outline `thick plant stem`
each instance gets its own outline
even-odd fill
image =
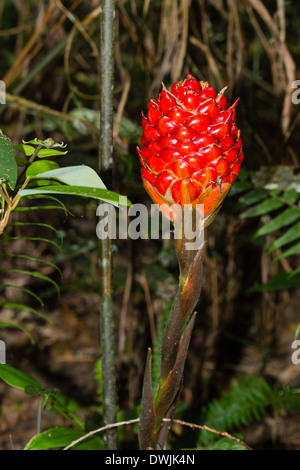
[[[194,244],[194,248],[188,249],[191,245],[185,237],[182,223],[181,230],[181,235],[176,242],[176,251],[180,270],[179,285],[165,329],[161,347],[161,369],[156,392],[153,398],[152,393],[152,386],[149,373],[151,357],[148,352],[147,364],[142,397],[139,435],[140,449],[165,449],[168,432],[164,427],[163,420],[170,411],[180,387],[190,340],[192,333],[196,315],[194,311],[201,292],[201,279],[204,249],[204,233],[202,227],[198,235],[198,243]],[[195,213],[189,221],[195,223]]]
[[[101,293],[100,310],[101,348],[102,356],[101,360],[102,368],[103,394],[103,404],[104,424],[110,424],[115,423],[117,419],[116,405],[117,401],[116,383],[114,317],[111,290],[111,267],[112,263],[111,250],[111,241],[109,237],[100,240],[100,247],[101,257],[100,261],[101,273]],[[114,28],[115,4],[114,0],[101,0],[102,8],[100,18],[100,119],[99,158],[99,169],[106,172],[111,169],[112,165],[113,135],[113,99],[114,77]],[[117,433],[115,428],[106,431],[106,449],[113,450],[117,449]]]

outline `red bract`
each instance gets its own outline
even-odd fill
[[[202,214],[208,221],[218,208],[238,175],[243,157],[242,144],[239,131],[236,126],[235,108],[238,100],[228,107],[226,99],[223,95],[224,90],[216,94],[215,90],[206,82],[197,80],[192,76],[188,74],[186,79],[173,85],[170,92],[164,87],[156,100],[149,101],[147,118],[143,115],[142,123],[143,129],[143,135],[141,139],[141,148],[137,148],[142,166],[142,177],[145,188],[154,202],[159,205],[163,213],[173,221],[174,217],[173,204],[178,204],[182,207],[187,204],[191,204],[195,209],[197,204],[203,204]]]

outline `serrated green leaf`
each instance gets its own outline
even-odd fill
[[[284,202],[278,200],[278,199],[273,198],[269,198],[260,203],[255,205],[240,214],[241,219],[242,218],[248,218],[261,216],[269,213],[280,208],[284,205]]]
[[[34,161],[34,162],[30,164],[26,171],[26,177],[29,179],[35,178],[40,174],[59,168],[59,166],[56,162],[48,160],[41,160],[39,161]]]
[[[65,447],[69,445],[74,441],[84,436],[86,434],[82,431],[63,427],[53,427],[35,436],[29,441],[24,450],[40,450],[47,449],[60,448]],[[103,441],[100,437],[92,436],[88,438],[81,443],[74,447],[74,449],[89,450],[103,450]]]
[[[66,167],[57,169],[50,171],[44,172],[41,174],[37,174],[36,177],[39,178],[55,179],[64,183],[70,186],[85,187],[102,189],[106,190],[107,189],[101,179],[95,171],[91,168],[85,165],[76,165],[78,166]]]
[[[11,189],[14,189],[16,184],[17,178],[17,165],[14,152],[13,146],[10,140],[6,137],[0,134],[0,181],[2,184],[4,183],[9,185]]]
[[[34,340],[31,334],[27,329],[20,325],[10,322],[0,322],[0,328],[14,328],[19,329],[25,333],[29,338],[32,344],[34,344]]]
[[[21,371],[7,364],[0,364],[0,378],[9,385],[22,390],[25,391],[26,387],[35,387],[41,390],[45,389],[31,376],[27,373]]]
[[[294,222],[300,218],[300,210],[295,207],[289,207],[284,211],[269,222],[263,226],[255,233],[254,238],[271,233],[276,230],[278,230],[289,225]]]
[[[42,187],[39,189],[24,189],[18,193],[21,197],[38,194],[52,194],[71,195],[91,198],[107,202],[118,207],[121,203],[122,204],[130,205],[130,202],[126,199],[118,194],[108,190],[88,187],[77,186],[57,185]]]

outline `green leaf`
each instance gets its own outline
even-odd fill
[[[35,149],[36,148],[30,145],[22,144],[16,144],[18,145],[14,145],[14,148],[27,156],[30,156],[34,153]]]
[[[249,290],[249,292],[275,291],[280,290],[294,288],[300,285],[300,275],[291,276],[291,273],[280,273],[272,276],[270,280],[263,284],[255,283]]]
[[[16,155],[15,158],[16,162],[19,167],[23,167],[27,165],[28,161],[24,158]]]
[[[290,248],[282,253],[277,257],[273,260],[275,261],[279,260],[279,259],[294,255],[300,252],[300,240],[299,242],[290,247]]]
[[[247,448],[238,442],[232,439],[225,437],[218,439],[215,443],[207,447],[206,446],[206,450],[247,450]]]
[[[36,145],[41,145],[44,147],[54,148],[58,147],[61,148],[65,148],[66,146],[67,145],[62,142],[63,143],[58,143],[52,140],[54,139],[50,138],[43,140],[43,141],[37,138],[25,142],[24,140],[23,143],[24,144],[32,144],[38,146]]]
[[[51,149],[42,149],[38,151],[37,157],[42,158],[50,157],[55,156],[60,156],[64,155],[68,153],[68,151],[63,152],[61,151],[50,148]]]
[[[34,387],[44,391],[44,388],[32,377],[28,374],[17,369],[7,364],[0,364],[0,378],[9,385],[22,390],[25,391],[26,387]]]
[[[2,256],[16,258],[25,259],[27,260],[46,264],[59,272],[61,279],[62,277],[62,273],[59,267],[55,264],[47,260],[39,258],[29,256],[29,255],[20,254],[6,253],[0,253],[0,257]],[[21,239],[25,239],[32,240],[32,238],[37,241],[37,237],[20,237]],[[52,240],[42,239],[38,238],[40,242],[40,240],[44,241],[48,241],[50,244]],[[8,237],[8,239],[19,239],[19,237]],[[55,246],[56,246],[60,249],[59,245],[55,244]]]
[[[259,188],[255,188],[239,197],[238,201],[242,206],[247,205],[247,206],[260,202],[268,197],[268,193],[266,191]]]
[[[142,132],[141,126],[137,125],[135,121],[132,121],[127,118],[123,116],[121,117],[119,128],[119,134],[121,137],[129,142],[134,142],[138,143],[140,139],[140,136]]]
[[[11,141],[5,136],[0,134],[0,182],[4,183],[9,184],[10,188],[14,189],[16,184],[17,178],[17,165],[13,148]]]
[[[74,166],[61,168],[50,171],[44,172],[41,174],[36,174],[36,177],[47,178],[47,179],[52,178],[71,186],[82,186],[86,187],[102,189],[106,189],[106,187],[96,172],[91,168],[85,165]]]
[[[70,111],[70,115],[78,117],[81,120],[77,121],[77,120],[72,122],[72,124],[77,131],[81,134],[84,135],[88,135],[89,131],[89,127],[88,125],[89,123],[97,126],[98,128],[100,125],[100,114],[99,110],[95,110],[88,108],[80,108],[76,107]],[[86,124],[83,122],[86,121]]]
[[[251,189],[254,186],[250,183],[245,181],[236,181],[232,187],[231,188],[229,193],[227,197],[231,197],[244,192]]]
[[[22,269],[12,268],[0,268],[0,271],[19,272],[18,273],[24,274],[41,279],[50,283],[53,284],[57,291],[57,292],[59,296],[60,292],[58,284],[49,277],[45,275],[35,271],[31,271]]]
[[[86,434],[82,431],[70,428],[60,427],[53,427],[35,436],[29,441],[24,450],[38,450],[58,448],[66,447],[74,441],[84,436]],[[95,436],[91,436],[91,438],[87,438],[79,444],[73,447],[74,449],[91,450],[103,450],[103,440]]]
[[[26,172],[26,177],[29,179],[34,178],[39,174],[53,170],[59,168],[59,165],[55,162],[47,160],[42,160],[40,161],[35,161],[31,163]]]
[[[271,246],[268,251],[268,255],[269,254],[274,251],[274,250],[283,246],[286,244],[290,243],[299,238],[300,238],[300,222],[298,222],[294,225],[286,232],[280,237],[274,241],[274,242]]]
[[[7,237],[6,239],[12,240],[27,239],[25,240],[36,241],[40,241],[48,243],[53,245],[59,250],[61,250],[61,246],[59,245],[54,241],[46,238],[38,237],[24,237],[21,236],[17,237]],[[34,259],[37,260],[38,260],[38,258]],[[18,256],[22,257],[21,255]],[[25,257],[25,255],[22,256]]]
[[[277,216],[268,223],[263,226],[255,233],[254,238],[271,233],[272,232],[287,226],[294,222],[300,218],[300,210],[295,207],[290,207]]]
[[[19,329],[25,333],[29,338],[32,344],[34,344],[34,340],[32,336],[28,330],[22,326],[14,323],[8,322],[0,322],[0,328],[14,328]]]
[[[12,222],[7,225],[9,226],[19,226],[23,227],[28,226],[34,226],[46,228],[55,232],[58,237],[59,237],[62,243],[63,238],[61,234],[56,228],[51,225],[43,223],[37,222]]]
[[[12,302],[0,301],[0,306],[8,308],[16,308],[20,310],[23,310],[31,312],[44,319],[51,323],[52,323],[52,320],[51,320],[45,315],[39,312],[35,309],[29,306]]]
[[[245,211],[240,215],[241,218],[245,218],[256,217],[264,215],[282,207],[285,203],[274,198],[268,198],[268,199],[263,201],[263,202],[251,207]]]
[[[295,340],[299,338],[298,337],[300,333],[300,323],[299,323],[296,329],[294,338]]]
[[[30,290],[22,286],[20,286],[12,284],[1,283],[1,286],[4,287],[19,289],[20,290],[35,298],[40,304],[43,308],[44,304],[44,303],[41,298],[37,294]]]
[[[30,195],[43,194],[52,194],[71,195],[91,198],[107,202],[118,207],[121,203],[122,204],[130,205],[130,202],[126,199],[118,194],[108,190],[88,187],[77,186],[57,185],[51,186],[45,186],[38,189],[25,189],[17,193],[22,197]]]

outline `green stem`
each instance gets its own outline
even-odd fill
[[[99,167],[104,171],[109,170],[112,166],[112,157],[113,137],[112,133],[113,113],[113,103],[114,75],[114,37],[115,25],[114,21],[115,13],[115,4],[114,0],[102,0],[102,9],[100,21],[100,108],[101,112],[100,119],[100,128]]]
[[[101,291],[100,310],[101,348],[102,357],[101,360],[103,387],[103,411],[105,424],[111,424],[117,421],[116,363],[115,358],[115,345],[114,324],[113,305],[111,291],[111,268],[112,264],[111,249],[111,241],[109,237],[100,240],[100,244],[101,258],[100,262],[101,268]],[[113,132],[113,98],[114,76],[114,26],[115,4],[114,0],[103,0],[100,18],[100,122],[99,149],[99,169],[105,171],[110,170],[112,166]],[[106,446],[108,450],[113,450],[117,449],[117,433],[116,428],[106,430]]]
[[[204,243],[196,250],[186,250],[186,241],[183,237],[176,245],[177,253],[180,269],[180,280],[179,285],[163,336],[161,348],[161,370],[155,397],[150,399],[150,393],[152,385],[145,375],[141,408],[139,437],[141,449],[165,449],[168,430],[163,428],[163,419],[169,413],[180,388],[189,344],[193,329],[196,314],[194,310],[200,295],[201,287],[201,278],[204,248]]]

